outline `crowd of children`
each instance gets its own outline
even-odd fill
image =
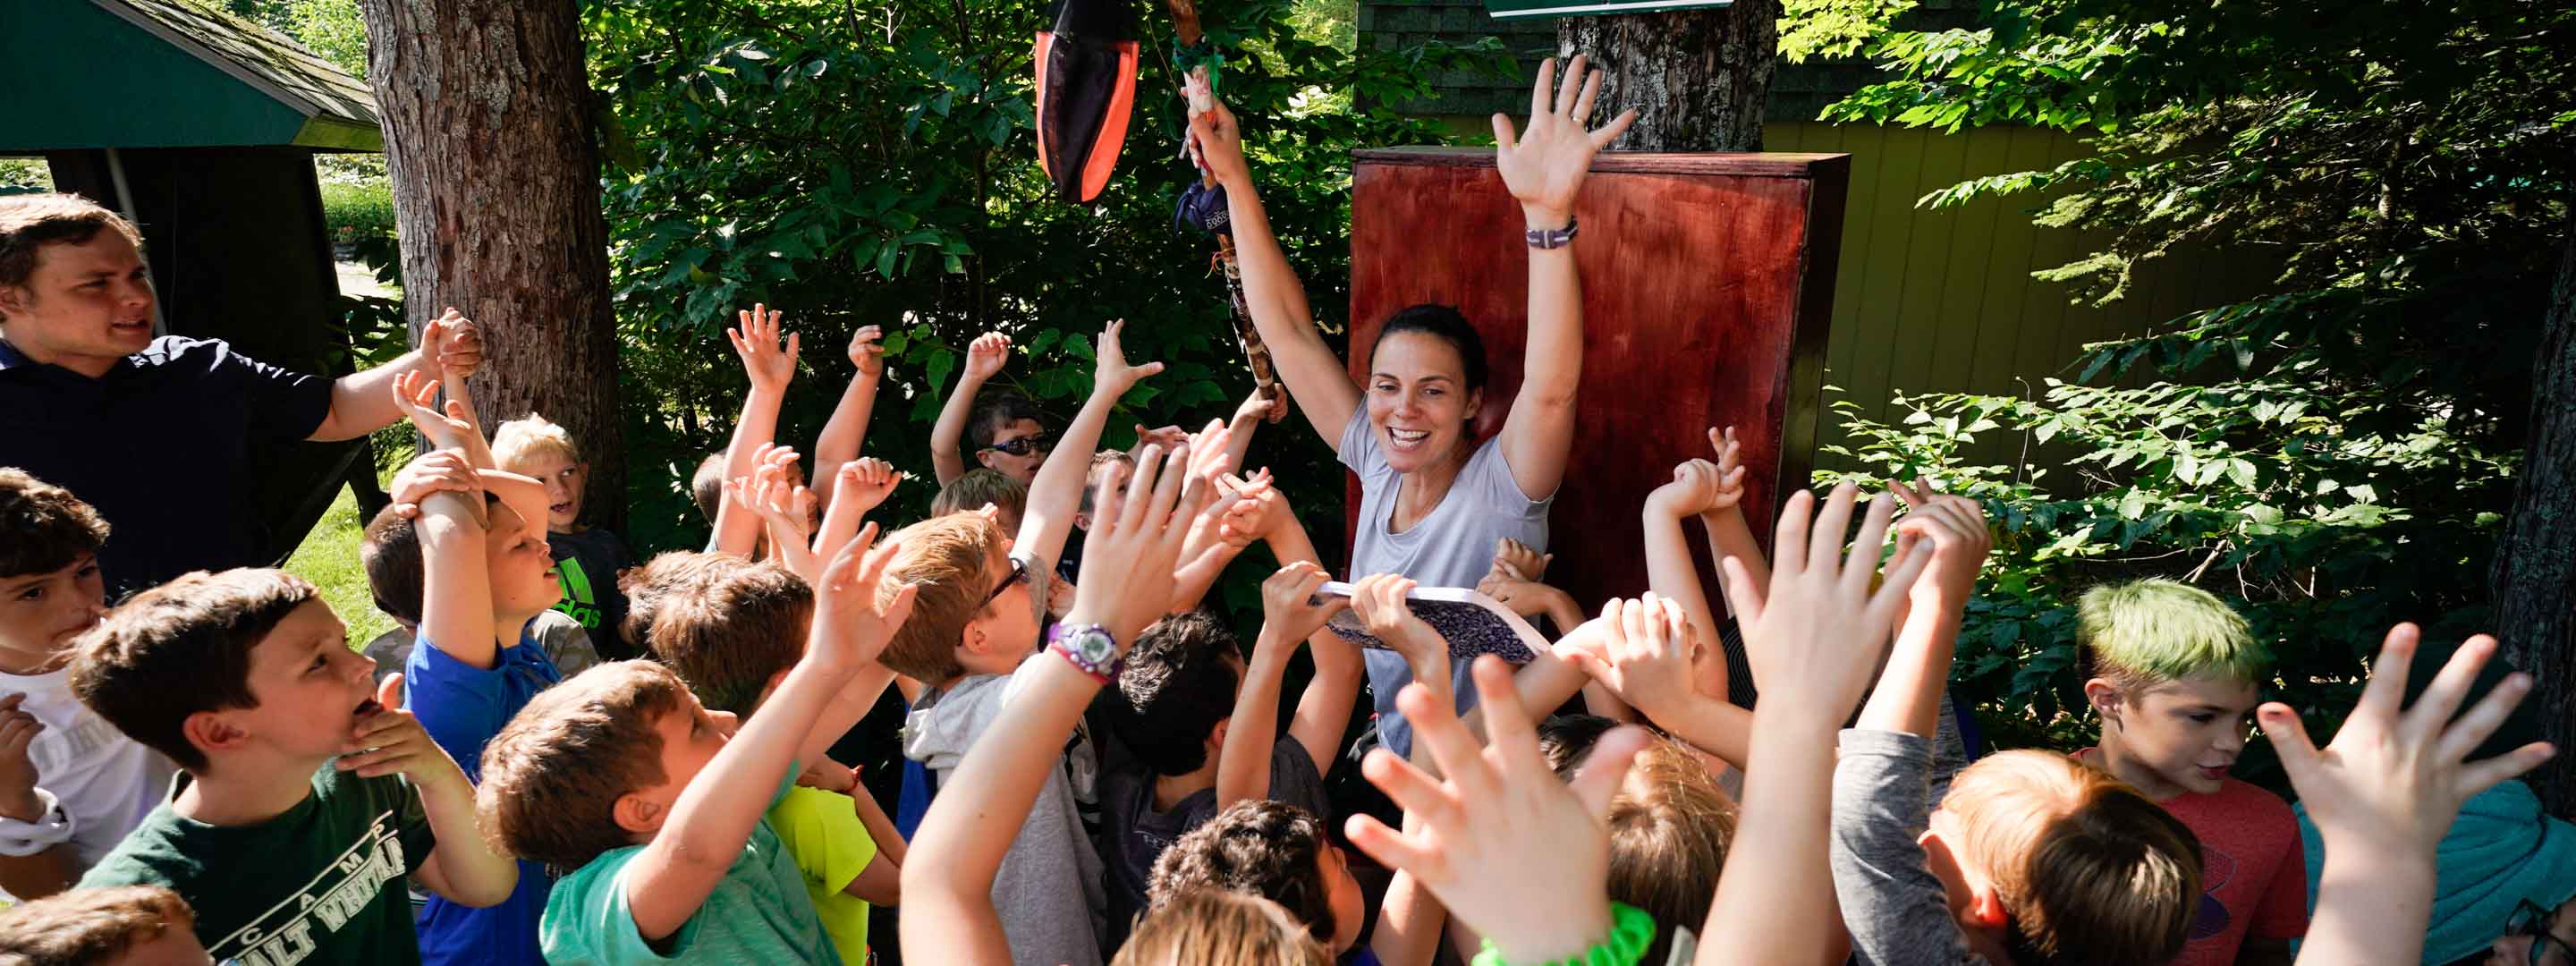
[[[2430,648],[2408,624],[2389,630],[2359,704],[2322,750],[2262,686],[2280,672],[2241,616],[2190,584],[2147,578],[2092,589],[2079,611],[2092,747],[1969,755],[1944,687],[1991,542],[1982,504],[1917,481],[1787,496],[1766,557],[1747,523],[1734,434],[1719,428],[1641,503],[1650,586],[1591,615],[1546,580],[1546,501],[1564,467],[1531,469],[1571,390],[1458,466],[1454,493],[1504,527],[1489,555],[1357,574],[1346,597],[1249,446],[1277,401],[1257,397],[1197,432],[1140,428],[1134,450],[1101,448],[1118,401],[1162,366],[1130,361],[1115,321],[1097,335],[1091,393],[1060,430],[1024,398],[978,395],[1013,352],[1000,333],[975,339],[932,441],[939,490],[926,519],[882,518],[903,476],[863,446],[885,360],[874,326],[852,334],[854,377],[810,452],[775,438],[801,341],[764,305],[729,333],[751,384],[731,440],[690,482],[714,534],[705,548],[633,560],[615,533],[584,525],[585,451],[566,429],[532,413],[487,429],[464,388],[480,355],[442,354],[377,386],[428,442],[364,532],[372,600],[399,628],[359,649],[311,583],[274,567],[197,570],[110,602],[98,557],[122,532],[74,491],[0,467],[0,892],[0,963],[777,963],[1268,964],[1598,963],[2129,964],[2505,962],[2570,966],[2576,935],[2576,828],[2545,816],[2517,777],[2553,753],[2515,708],[2531,682],[2496,665],[2493,638]],[[1523,667],[1461,654],[1409,604],[1417,582],[1471,585],[1553,632]],[[1340,394],[1308,414],[1357,471],[1389,481],[1375,514],[1422,521],[1394,481],[1417,467]],[[892,688],[904,704],[902,792],[888,809],[831,751]],[[1275,559],[1249,649],[1201,598],[1257,542]],[[2253,727],[2277,750],[2299,804],[2229,776]],[[1345,757],[1364,683],[1374,689],[1376,748]],[[1712,601],[1687,542],[1696,518],[1721,562]],[[1367,527],[1359,557],[1413,559],[1396,534]],[[1351,802],[1327,778],[1354,767],[1384,802]],[[1403,324],[1450,339],[1465,323],[1426,307]],[[0,257],[21,242],[0,200]],[[899,936],[869,925],[890,906]]]

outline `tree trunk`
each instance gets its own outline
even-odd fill
[[[2576,811],[2576,771],[2566,750],[2576,747],[2576,536],[2576,447],[2576,218],[2572,218],[2534,361],[2531,413],[2524,462],[2513,505],[2498,541],[2490,576],[2495,631],[2507,656],[2536,679],[2527,700],[2539,705],[2545,736],[2563,752],[2529,778],[2549,811],[2560,816]]]
[[[1640,117],[1610,148],[1631,151],[1760,151],[1768,92],[1776,66],[1780,0],[1739,0],[1730,6],[1659,13],[1562,17],[1557,26],[1560,59],[1586,53],[1604,77],[1593,124],[1633,107]]]
[[[614,324],[609,301],[599,155],[588,118],[589,91],[576,0],[362,0],[369,47],[368,77],[379,105],[398,220],[405,299],[413,334],[450,305],[482,324],[487,358],[471,389],[486,427],[534,412],[566,427],[591,463],[585,505],[591,523],[622,529],[625,515],[625,465]]]

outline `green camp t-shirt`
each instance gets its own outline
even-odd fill
[[[415,789],[401,776],[359,779],[326,764],[311,777],[312,794],[282,815],[253,825],[218,827],[178,816],[170,803],[189,779],[183,772],[173,784],[172,795],[79,881],[82,888],[140,884],[167,887],[181,896],[195,912],[197,934],[215,960],[262,966],[314,963],[414,964],[420,960],[404,878],[429,858],[435,841]]]

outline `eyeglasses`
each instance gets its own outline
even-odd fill
[[[990,605],[1012,586],[1026,580],[1028,576],[1027,566],[1020,558],[1011,558],[1011,573],[1000,582],[996,586],[978,606],[979,611],[982,607]]]
[[[2520,902],[2508,921],[2505,936],[2510,937],[2528,937],[2533,941],[2528,948],[2526,963],[2530,966],[2541,966],[2548,949],[2553,945],[2564,952],[2563,962],[2576,962],[2576,946],[2554,934],[2550,928],[2554,912],[2525,899]]]
[[[996,443],[985,448],[991,451],[996,451],[1017,457],[1023,457],[1050,451],[1050,444],[1040,434],[1030,436],[1020,437]]]

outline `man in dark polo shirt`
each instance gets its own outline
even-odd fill
[[[335,379],[283,370],[242,356],[221,341],[152,335],[155,299],[136,228],[122,217],[77,195],[43,194],[0,198],[0,466],[14,466],[70,491],[99,510],[112,527],[98,558],[112,597],[157,585],[187,571],[272,563],[258,558],[260,524],[251,509],[250,444],[256,440],[344,441],[390,425],[400,417],[390,392],[395,378],[406,371],[467,374],[480,364],[481,340],[472,323],[450,315],[424,332],[421,348],[379,368]]]

